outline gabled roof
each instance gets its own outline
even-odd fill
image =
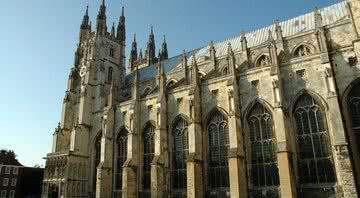
[[[306,32],[314,30],[315,28],[314,12],[312,12],[284,21],[279,23],[282,29],[284,37],[287,37]],[[346,6],[347,2],[344,1],[327,7],[319,9],[323,21],[323,25],[329,25],[334,24],[344,19],[349,18],[349,15]],[[269,26],[246,33],[245,36],[248,43],[248,47],[254,47],[262,44],[267,41],[269,35],[269,30],[271,30],[274,38],[276,38],[275,29],[275,24]],[[242,36],[240,35],[220,42],[214,43],[215,48],[217,56],[222,56],[227,54],[228,44],[229,42],[235,52],[241,49],[241,42]],[[156,77],[156,64],[154,64],[149,66],[139,69],[139,76],[142,81],[150,79]],[[162,63],[166,72],[170,71],[180,64],[182,60],[182,54],[163,61]],[[209,45],[199,49],[197,49],[187,53],[188,60],[188,64],[191,65],[192,57],[195,54],[197,58],[206,56],[210,56],[209,49],[210,49]],[[126,76],[126,84],[131,83],[133,79],[133,73],[131,73]]]

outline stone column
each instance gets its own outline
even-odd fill
[[[111,198],[112,194],[112,156],[113,148],[112,144],[113,124],[113,118],[114,114],[111,108],[106,110],[105,111],[103,117],[103,135],[101,141],[101,152],[100,163],[97,168],[97,173],[96,194],[96,198]]]
[[[139,155],[138,157],[139,151],[139,136],[138,127],[134,127],[134,121],[130,121],[131,123],[132,128],[131,126],[132,131],[129,133],[128,137],[128,148],[127,159],[123,167],[123,176],[122,197],[125,198],[134,198],[138,197],[138,171]],[[133,120],[134,116],[132,114],[130,120]]]
[[[275,131],[275,135],[277,146],[277,158],[281,192],[280,190],[281,197],[290,197],[288,198],[296,197],[296,187],[294,175],[294,171],[290,165],[291,157],[291,152],[287,136],[288,136],[288,132],[286,129],[284,112],[282,108],[282,94],[280,89],[281,85],[278,76],[276,75],[273,80],[273,90],[274,104],[273,119]]]
[[[236,73],[233,79],[228,82],[228,85],[230,85],[228,92],[229,104],[229,108],[230,116],[228,120],[229,128],[229,143],[230,151],[228,155],[229,176],[230,184],[230,193],[231,197],[244,198],[248,197],[247,181],[246,174],[246,168],[244,159],[243,142],[241,129],[240,116],[240,101],[238,91],[238,87],[236,77]]]
[[[166,174],[168,171],[168,148],[167,144],[166,115],[161,108],[162,106],[159,105],[158,112],[158,121],[161,121],[157,125],[155,132],[155,155],[151,167],[151,198],[157,198],[168,197],[169,191],[169,184],[166,180]]]
[[[158,75],[157,75],[159,87],[159,92],[157,102],[157,116],[155,134],[155,139],[154,137],[155,145],[155,149],[154,158],[151,165],[151,198],[161,198],[169,196],[169,182],[167,182],[167,175],[169,168],[168,155],[168,146],[167,144],[168,140],[167,135],[167,111],[166,88],[166,78],[165,73],[161,64],[159,62],[158,69]]]
[[[200,122],[200,102],[199,98],[195,101],[192,95],[189,98],[190,103],[191,121],[188,127],[189,149],[189,154],[187,164],[187,192],[188,198],[193,198],[204,197],[203,171],[202,140],[202,130]]]
[[[326,84],[327,92],[327,102],[329,108],[327,112],[327,119],[330,138],[332,143],[332,147],[335,169],[337,177],[337,194],[343,194],[344,197],[354,198],[357,197],[355,180],[348,149],[348,143],[346,139],[342,116],[337,93],[335,81],[331,64],[327,61],[323,62],[324,72],[324,80]]]

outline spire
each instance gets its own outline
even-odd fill
[[[269,28],[268,33],[268,41],[273,42],[274,40],[273,35],[271,30]]]
[[[119,43],[120,42],[125,42],[126,38],[126,29],[125,22],[124,7],[122,7],[122,13],[120,17],[117,29],[117,33],[116,37]]]
[[[210,54],[210,59],[212,63],[212,66],[215,71],[217,71],[217,67],[216,56],[216,50],[214,44],[214,43],[215,42],[211,41],[209,46]]]
[[[115,24],[113,21],[113,23],[110,36],[113,38],[115,38]]]
[[[147,46],[147,50],[146,59],[147,59],[149,64],[150,64],[154,63],[155,59],[155,40],[153,30],[153,26],[151,26],[151,31],[149,37],[149,38]]]
[[[168,52],[166,38],[165,34],[164,33],[162,47],[161,56],[163,60],[169,59],[168,58]]]
[[[229,68],[232,72],[234,75],[236,72],[235,61],[235,57],[230,41],[228,44],[228,54]]]
[[[85,15],[84,14],[81,26],[81,29],[90,29],[89,26],[89,13],[88,11],[89,7],[87,4]]]
[[[189,84],[190,82],[190,72],[188,67],[188,63],[186,62],[188,62],[186,53],[185,48],[182,53],[182,66],[184,67],[185,75],[185,80],[186,84]]]
[[[97,29],[96,30],[98,35],[105,35],[107,31],[106,20],[106,11],[105,0],[102,0],[102,3],[99,9],[99,11],[97,17],[97,27],[96,25]]]
[[[279,40],[283,40],[283,37],[281,25],[280,26],[279,20],[276,20],[275,23],[275,30],[277,38],[276,38],[279,42]]]
[[[245,31],[241,31],[241,43],[242,49],[243,51],[247,50],[248,46],[247,45],[247,40],[246,36]]]
[[[320,12],[318,8],[316,6],[314,12],[315,28],[317,29],[322,27],[323,25],[322,17]]]
[[[130,61],[129,59],[130,68],[131,70],[135,69],[133,68],[134,66],[134,62],[137,61],[138,57],[137,50],[136,33],[134,33],[134,38],[132,44],[132,48],[130,54]]]
[[[192,64],[192,84],[196,86],[197,85],[199,84],[199,73],[198,69],[197,62],[195,54],[193,55]]]
[[[139,54],[139,61],[142,62],[143,58],[143,54],[142,49],[141,47]]]

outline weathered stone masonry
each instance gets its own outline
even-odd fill
[[[337,197],[356,198],[360,187],[360,67],[359,61],[360,53],[360,0],[347,0],[283,22],[276,22],[270,26],[216,43],[169,58],[165,36],[159,55],[155,55],[155,42],[153,28],[145,51],[138,51],[135,35],[129,59],[129,73],[126,74],[125,55],[126,31],[124,8],[117,27],[113,26],[108,33],[105,0],[101,4],[96,23],[96,30],[92,31],[88,10],[84,16],[80,30],[78,46],[68,80],[68,86],[63,103],[61,120],[54,133],[53,148],[47,157],[43,191],[43,197],[95,197],[100,198],[121,197],[125,198],[144,197],[235,197]]]

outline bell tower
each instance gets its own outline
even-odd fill
[[[116,33],[114,26],[111,33],[107,31],[106,8],[105,0],[101,0],[101,4],[99,10],[96,20],[96,26],[95,31],[91,31],[91,24],[88,7],[87,7],[80,26],[79,39],[75,53],[74,62],[69,73],[67,88],[63,102],[61,120],[54,133],[54,140],[52,152],[47,155],[46,169],[47,173],[56,170],[62,174],[49,174],[44,180],[44,188],[58,189],[59,196],[70,197],[80,196],[83,197],[94,197],[101,194],[101,197],[111,197],[111,190],[106,188],[111,188],[111,171],[112,142],[107,142],[112,138],[113,106],[117,104],[118,100],[118,91],[123,84],[125,75],[125,39],[126,31],[125,24],[124,7],[120,17]],[[44,189],[43,196],[47,197],[49,192]],[[57,164],[56,169],[53,168],[53,164]],[[50,183],[55,179],[58,183]]]

